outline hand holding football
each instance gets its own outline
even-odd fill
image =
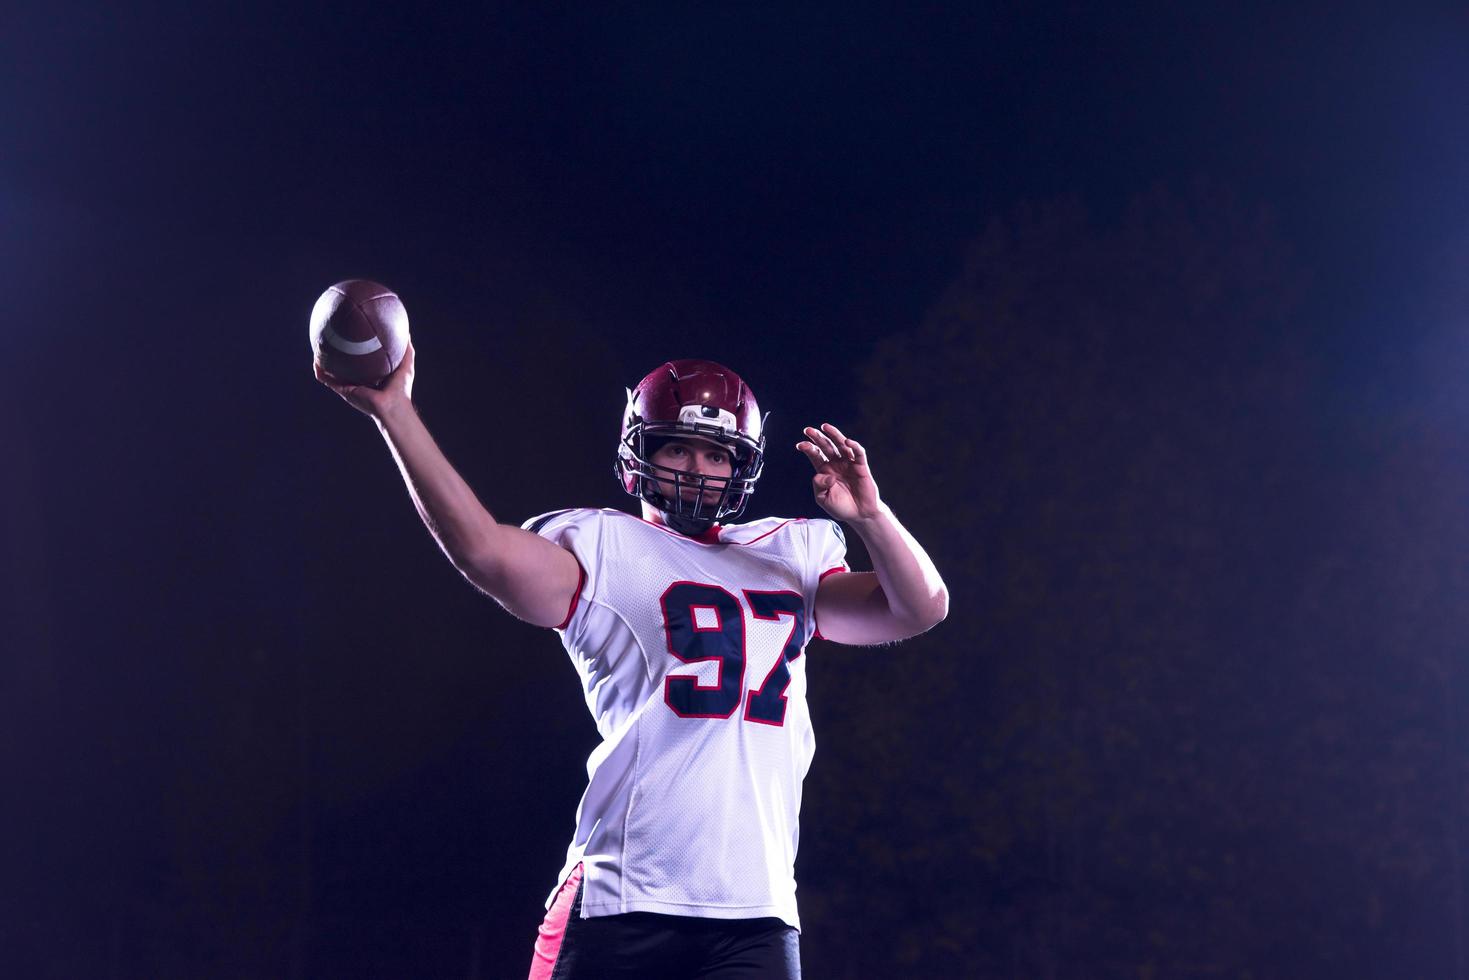
[[[399,298],[391,289],[372,281],[354,279],[340,282],[328,288],[316,301],[310,320],[310,340],[314,356],[324,372],[336,380],[348,384],[376,386],[401,363],[409,340],[409,325],[406,310]]]

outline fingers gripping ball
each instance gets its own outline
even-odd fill
[[[408,316],[400,299],[391,289],[371,281],[356,279],[340,282],[328,288],[316,301],[310,320],[310,339],[314,355],[326,373],[346,384],[377,385],[401,363],[409,338]]]

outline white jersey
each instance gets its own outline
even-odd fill
[[[582,682],[586,702],[603,740],[587,760],[588,780],[561,880],[579,863],[583,865],[582,916],[592,917],[637,911],[716,918],[778,917],[798,929],[794,874],[801,789],[815,747],[807,705],[804,648],[814,634],[817,584],[826,572],[845,570],[845,543],[837,524],[828,520],[765,520],[725,527],[696,540],[620,511],[580,509],[547,514],[524,525],[574,553],[584,578],[559,633]]]

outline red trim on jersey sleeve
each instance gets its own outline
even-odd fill
[[[849,568],[845,566],[835,566],[821,573],[818,579],[818,592],[820,583],[827,577],[835,573],[842,572],[850,572]],[[823,640],[827,639],[820,633],[815,601],[813,601],[812,618],[814,633],[814,638]]]
[[[793,522],[791,520],[787,520],[768,531],[762,534],[748,542],[742,543],[746,546],[752,545]]]
[[[557,630],[563,630],[569,625],[578,605],[581,591],[585,583],[587,576],[585,570],[578,561],[579,577],[577,585],[572,597],[565,617],[560,625],[553,627]]]

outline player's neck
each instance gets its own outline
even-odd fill
[[[641,505],[642,512],[641,516],[647,522],[698,541],[706,543],[719,543],[719,525],[716,523],[700,534],[690,534],[674,527],[669,523],[665,513],[644,500]]]

